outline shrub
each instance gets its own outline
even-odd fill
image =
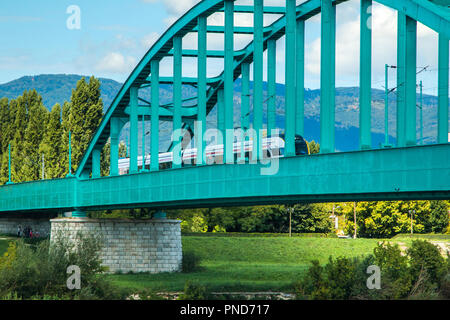
[[[415,240],[407,251],[410,261],[411,272],[414,278],[417,279],[422,270],[422,269],[427,272],[430,281],[434,284],[439,284],[445,275],[447,271],[447,266],[445,260],[440,253],[438,248],[430,242],[419,240]]]
[[[122,297],[122,293],[114,289],[99,273],[103,270],[99,256],[99,251],[101,247],[101,243],[96,237],[77,234],[76,247],[73,241],[63,237],[56,237],[52,243],[48,240],[42,241],[35,246],[28,245],[21,239],[16,242],[15,246],[11,246],[6,255],[0,263],[0,297],[7,297],[12,292],[22,299],[36,299],[54,297],[58,297],[62,299],[91,299],[100,298],[111,299]],[[67,268],[72,265],[80,266],[82,289],[70,291],[67,287]]]
[[[380,293],[380,297],[387,299],[394,299],[405,298],[411,290],[413,277],[410,272],[408,264],[408,256],[403,256],[398,244],[380,243],[374,250],[373,257],[374,255],[374,264],[380,267],[382,283],[382,290]]]
[[[189,251],[185,252],[183,252],[182,267],[182,272],[187,273],[194,272],[198,270],[199,270],[200,258],[200,257],[193,252]]]
[[[205,300],[207,297],[206,287],[194,282],[192,282],[188,280],[185,284],[184,293],[179,296],[178,300]]]

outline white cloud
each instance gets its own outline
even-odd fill
[[[111,52],[107,54],[97,63],[96,68],[98,71],[110,73],[130,73],[135,65],[137,60],[131,56],[125,56],[118,52]]]

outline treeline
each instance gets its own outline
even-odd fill
[[[103,116],[103,103],[100,97],[100,81],[92,76],[88,83],[83,77],[77,84],[76,89],[72,90],[71,101],[65,102],[62,107],[56,103],[50,111],[43,105],[42,98],[35,90],[25,91],[22,96],[11,100],[4,98],[0,99],[0,186],[8,181],[8,148],[11,144],[11,173],[13,182],[21,182],[37,180],[42,178],[42,166],[43,160],[45,165],[45,179],[62,178],[69,173],[68,151],[69,147],[69,131],[71,132],[72,158],[72,173],[76,168],[93,134],[97,128]]]
[[[182,232],[232,232],[255,233],[288,233],[290,228],[292,233],[328,233],[336,231],[333,220],[330,216],[334,213],[339,219],[339,230],[348,235],[353,236],[355,227],[354,220],[356,211],[356,228],[358,237],[375,238],[389,238],[401,233],[411,233],[411,212],[413,217],[412,225],[414,233],[450,233],[449,218],[450,201],[379,201],[377,202],[310,204],[297,204],[292,206],[280,205],[275,205],[244,207],[236,207],[171,210],[167,211],[168,218],[183,220],[181,226]],[[91,213],[94,218],[151,218],[153,211],[145,209],[132,209],[134,210],[110,211],[99,213]]]

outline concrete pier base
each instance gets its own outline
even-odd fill
[[[0,214],[0,234],[17,236],[19,227],[23,230],[26,228],[30,228],[35,236],[46,237],[50,235],[50,231],[51,227],[50,223],[50,219],[54,218],[57,215],[45,214],[36,214],[32,215],[16,214]]]
[[[78,232],[102,237],[103,247],[100,254],[103,266],[108,267],[108,271],[112,273],[119,272],[143,272],[156,273],[181,271],[182,255],[180,220],[156,219],[146,220],[100,219],[78,218],[59,218],[51,220],[51,237],[52,241],[59,235],[75,240]]]

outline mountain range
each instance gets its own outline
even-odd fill
[[[44,105],[50,109],[56,103],[62,104],[70,99],[71,94],[77,83],[82,77],[81,75],[63,75],[48,75],[26,76],[4,84],[0,84],[0,98],[5,97],[13,99],[23,94],[25,90],[35,89],[42,96]],[[341,151],[357,150],[359,145],[359,87],[343,87],[336,89],[336,150]],[[320,143],[320,89],[315,90],[305,89],[305,138],[309,141],[314,140]],[[372,89],[372,141],[373,147],[377,147],[384,142],[384,99],[385,95],[384,90]],[[423,95],[423,127],[425,143],[432,143],[436,141],[437,129],[437,96]],[[123,84],[110,79],[100,78],[102,98],[105,112]],[[284,93],[285,89],[283,84],[276,84],[277,127],[284,128]],[[396,116],[396,97],[395,92],[389,95],[389,124],[390,142],[395,144]],[[234,107],[235,111],[235,125],[239,127],[241,82],[239,78],[235,83]],[[160,92],[160,104],[169,103],[172,99],[172,87],[167,85],[161,85]],[[183,96],[187,97],[196,96],[196,89],[189,86],[183,86]],[[162,136],[166,135],[170,138],[171,123],[162,123],[161,128]],[[214,125],[216,121],[216,108],[208,115],[207,122]],[[145,99],[149,99],[150,95],[149,88],[140,91],[140,96]],[[128,130],[126,126],[121,137],[126,141]],[[267,84],[264,82],[264,102],[267,98]],[[419,108],[417,108],[418,131],[419,133]],[[253,113],[250,113],[250,121]],[[168,144],[166,140],[163,144]],[[252,102],[250,106],[252,110]]]

